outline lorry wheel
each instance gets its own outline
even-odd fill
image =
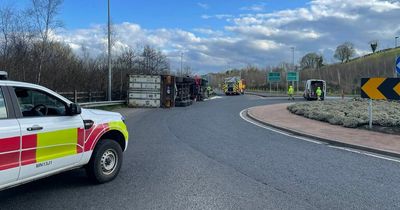
[[[117,142],[113,140],[108,139],[104,139],[99,142],[95,148],[91,158],[87,166],[86,167],[86,171],[91,180],[99,184],[111,181],[116,178],[120,170],[122,164],[123,158],[121,146]]]

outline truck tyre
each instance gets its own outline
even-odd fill
[[[86,171],[90,179],[94,182],[98,184],[105,183],[111,181],[116,178],[120,170],[122,164],[123,158],[123,152],[120,145],[116,141],[108,139],[104,139],[99,141],[95,148],[91,158],[87,166],[86,167]]]

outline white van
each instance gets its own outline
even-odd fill
[[[305,84],[305,90],[303,96],[306,100],[317,100],[318,98],[316,92],[317,88],[320,87],[322,91],[321,100],[324,100],[326,95],[326,82],[323,80],[313,79],[309,79],[311,80],[307,80]]]

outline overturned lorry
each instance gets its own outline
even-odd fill
[[[207,86],[207,81],[203,79],[188,77],[179,77],[171,75],[129,75],[128,105],[131,107],[165,108],[190,106],[195,101],[203,101],[206,96],[205,94]]]

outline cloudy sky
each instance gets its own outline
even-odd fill
[[[291,47],[296,47],[295,58],[297,63],[306,52],[316,52],[324,55],[326,62],[336,62],[333,58],[333,53],[337,45],[347,41],[354,43],[358,55],[362,55],[370,52],[369,42],[373,40],[379,40],[380,49],[394,46],[394,37],[400,35],[400,2],[396,0],[274,0],[259,1],[255,0],[149,0],[145,1],[133,0],[111,0],[112,17],[116,33],[116,50],[126,46],[134,47],[138,45],[148,44],[164,51],[170,60],[173,70],[179,67],[180,52],[184,51],[184,62],[193,67],[196,72],[202,73],[222,70],[235,67],[239,68],[251,64],[261,67],[276,65],[282,62],[291,62]],[[83,45],[94,55],[103,52],[105,47],[106,0],[101,5],[99,0],[65,0],[59,17],[64,21],[65,28],[57,31],[57,38],[68,43],[78,53]],[[20,0],[20,4],[28,4],[29,0]]]

